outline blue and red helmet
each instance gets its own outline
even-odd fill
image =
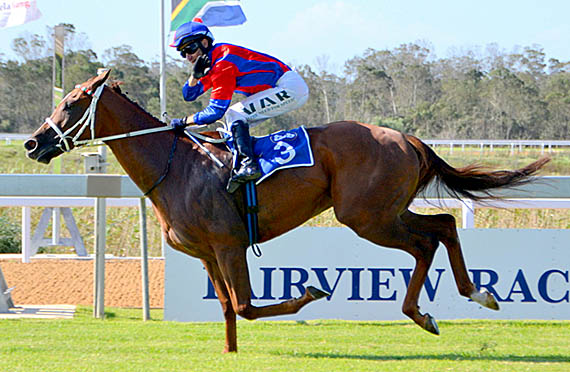
[[[210,45],[213,43],[214,39],[213,35],[209,29],[203,23],[191,21],[183,24],[176,29],[174,36],[174,42],[169,46],[177,48],[177,50],[181,50],[184,46],[194,41],[199,40],[205,37],[210,40]]]

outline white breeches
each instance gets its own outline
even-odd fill
[[[285,113],[297,109],[307,102],[309,94],[309,90],[305,82],[297,72],[291,70],[286,72],[277,82],[276,87],[259,92],[229,107],[225,115],[226,129],[230,129],[231,124],[237,120],[241,120],[249,124],[250,127],[255,126],[265,120]]]

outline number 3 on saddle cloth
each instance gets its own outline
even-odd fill
[[[254,145],[254,153],[260,167],[263,176],[255,182],[251,181],[245,184],[246,192],[245,196],[246,200],[246,208],[249,243],[257,257],[261,256],[261,251],[257,245],[258,239],[257,207],[256,184],[260,183],[278,170],[283,169],[297,167],[306,167],[314,165],[314,160],[308,134],[303,126],[287,131],[281,131],[262,137],[253,137]],[[235,169],[238,157],[234,145],[233,140],[230,138],[226,143],[228,147],[233,153],[233,168]]]
[[[314,161],[309,138],[305,128],[302,126],[288,131],[281,131],[262,137],[252,137],[254,144],[254,153],[262,172],[262,177],[255,182],[259,184],[278,170],[296,167],[306,167],[314,165]],[[233,153],[233,167],[235,170],[237,159],[237,153],[234,146],[233,140],[229,139],[226,143],[228,147]]]

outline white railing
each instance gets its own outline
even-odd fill
[[[86,198],[90,199],[95,210],[94,224],[95,228],[94,283],[94,317],[102,317],[104,312],[104,284],[105,244],[105,220],[106,198],[138,198],[140,215],[141,267],[143,294],[143,319],[148,319],[149,310],[148,291],[148,253],[146,229],[146,203],[141,192],[128,176],[97,174],[69,175],[58,175],[0,174],[0,197],[9,197],[13,201],[5,201],[5,204],[11,204],[19,198],[26,201],[28,205],[22,207],[22,261],[29,262],[32,253],[31,240],[31,217],[30,206],[40,204],[44,205],[56,203],[52,198]],[[79,199],[72,199],[75,203]]]
[[[31,207],[86,207],[93,206],[97,197],[106,197],[108,207],[132,207],[140,205],[141,192],[127,176],[95,175],[0,175],[0,207],[22,207],[22,239],[23,257],[29,261],[31,243]],[[504,200],[481,203],[470,200],[456,200],[444,194],[442,200],[438,199],[436,190],[429,186],[422,195],[415,199],[412,208],[427,207],[462,208],[462,228],[474,228],[475,209],[484,207],[534,209],[570,209],[570,177],[542,177],[535,182],[515,189],[501,191]]]
[[[6,144],[11,144],[12,141],[23,141],[29,138],[30,134],[9,133],[0,133],[0,141],[4,142]]]
[[[554,176],[549,176],[545,177],[540,177],[534,182],[517,188],[502,190],[495,193],[505,199],[499,200],[479,202],[469,200],[459,200],[452,198],[447,194],[443,193],[443,199],[438,198],[439,194],[432,183],[418,198],[414,199],[413,207],[433,207],[458,208],[462,208],[462,228],[474,228],[475,210],[477,208],[490,207],[512,209],[516,208],[525,209],[566,209],[570,208],[570,177]]]
[[[422,139],[422,141],[431,146],[445,146],[450,148],[457,147],[475,146],[482,148],[489,147],[491,150],[495,147],[506,147],[522,149],[524,147],[537,147],[543,149],[550,149],[560,147],[570,147],[570,140],[500,140],[478,139]],[[22,141],[29,138],[31,134],[11,133],[0,133],[0,141],[4,141],[7,143],[11,143],[11,141]]]
[[[557,148],[570,147],[570,141],[560,140],[478,140],[476,139],[472,140],[456,139],[458,140],[444,139],[433,139],[429,140],[421,140],[432,147],[445,147],[449,148],[450,153],[453,153],[455,147],[459,147],[463,150],[467,147],[478,147],[481,152],[487,147],[491,151],[493,151],[495,147],[509,147],[512,154],[517,150],[520,152],[523,148],[532,147],[540,148],[542,154],[546,151],[552,152],[553,148]]]
[[[479,208],[525,209],[570,209],[570,197],[567,199],[507,199],[488,202],[475,202],[471,200],[443,199],[415,199],[411,206],[413,208],[461,208],[462,212],[462,228],[466,229],[475,227],[475,211]]]
[[[0,175],[0,206],[9,207],[22,206],[22,258],[24,262],[28,262],[38,245],[32,245],[31,216],[31,206],[49,207],[90,206],[95,207],[99,198],[110,198],[106,204],[111,206],[139,204],[142,196],[141,192],[127,176],[90,174],[78,175],[46,175],[16,174]],[[106,221],[98,221],[98,225],[104,226]]]

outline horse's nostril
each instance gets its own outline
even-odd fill
[[[34,151],[37,147],[37,141],[34,139],[28,139],[24,144],[25,149],[30,152]]]

